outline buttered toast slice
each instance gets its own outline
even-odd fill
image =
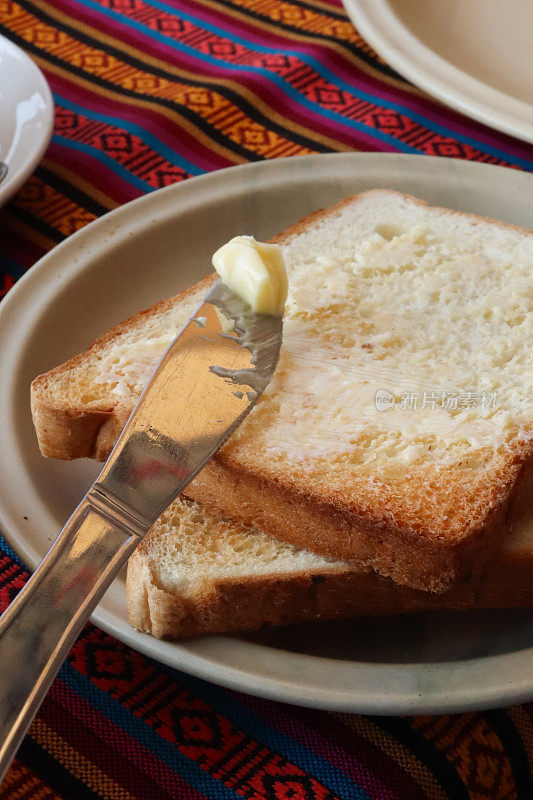
[[[193,501],[176,500],[157,522],[130,559],[127,574],[127,599],[129,620],[134,627],[158,637],[182,638],[203,633],[220,633],[318,619],[331,619],[350,616],[395,614],[430,609],[502,608],[533,605],[533,512],[514,515],[515,526],[510,530],[504,546],[480,580],[458,582],[443,594],[430,593],[402,586],[369,570],[344,562],[322,557],[269,536],[258,530],[224,520],[208,513]]]
[[[380,189],[349,198],[334,208],[314,214],[275,238],[282,248],[290,280],[282,352],[277,373],[260,402],[234,436],[186,491],[210,511],[260,528],[267,533],[319,554],[374,568],[402,584],[437,591],[489,564],[505,529],[505,514],[519,475],[533,451],[532,370],[530,352],[533,317],[533,237],[529,232],[477,217],[429,207],[415,199]],[[157,358],[206,291],[210,279],[132,319],[97,341],[87,352],[34,381],[31,406],[40,445],[45,456],[106,458]]]

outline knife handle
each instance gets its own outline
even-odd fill
[[[113,578],[140,541],[139,537],[118,526],[85,498],[68,521],[40,566],[0,619],[0,782],[3,777],[23,737],[71,646]]]

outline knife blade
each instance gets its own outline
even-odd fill
[[[0,781],[74,639],[107,588],[156,519],[194,477],[245,418],[272,377],[278,360],[282,334],[282,318],[255,313],[219,279],[166,351],[145,388],[114,449],[98,477],[68,521],[38,569],[0,619]]]

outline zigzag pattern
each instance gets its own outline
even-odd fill
[[[342,150],[413,152],[532,168],[532,148],[470,121],[432,101],[389,68],[355,30],[337,0],[0,0],[0,31],[27,50],[47,75],[57,104],[54,137],[43,165],[1,213],[0,296],[6,293],[28,266],[56,243],[110,209],[141,194],[208,171],[254,160]],[[298,710],[239,696],[161,667],[88,625],[56,682],[0,791],[0,800],[63,800],[67,798],[119,800],[235,800],[423,800],[524,800],[533,797],[533,705],[493,713],[389,720]],[[6,607],[27,579],[27,572],[0,544],[0,610]]]
[[[119,701],[157,731],[160,737],[177,746],[184,755],[229,787],[238,786],[240,795],[255,800],[274,798],[281,800],[337,800],[336,795],[300,768],[257,742],[206,703],[168,679],[161,686],[161,677],[154,665],[100,632],[94,629],[80,639],[71,653],[71,663],[80,672]]]

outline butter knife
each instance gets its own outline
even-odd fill
[[[0,619],[0,781],[4,775],[30,723],[68,651],[103,594],[156,519],[194,477],[245,418],[272,377],[278,358],[282,334],[282,318],[255,313],[220,280],[216,281],[203,302],[176,337],[154,371],[104,468],[64,527],[40,566]]]

